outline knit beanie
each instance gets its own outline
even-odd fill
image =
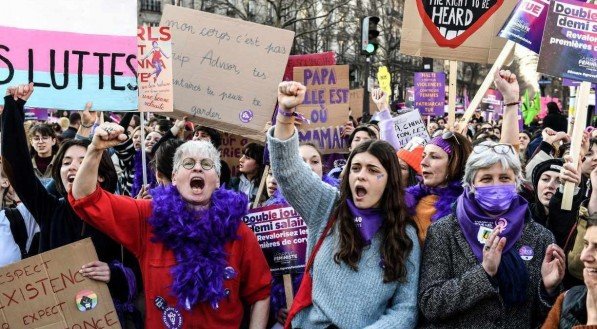
[[[536,193],[539,180],[542,174],[547,171],[553,171],[559,173],[563,167],[564,161],[558,157],[554,159],[550,159],[540,163],[533,168],[532,177],[532,181],[533,187]]]
[[[404,148],[400,149],[397,153],[398,158],[404,161],[419,174],[422,174],[421,162],[422,160],[422,154],[424,150],[424,147],[419,145],[414,147],[410,149]]]

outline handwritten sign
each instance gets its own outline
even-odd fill
[[[536,53],[539,53],[543,31],[549,7],[549,0],[523,0],[519,2],[500,32],[500,36],[523,46]]]
[[[139,112],[173,112],[172,55],[171,36],[169,27],[159,27],[143,26],[138,28],[138,50],[137,54],[138,64],[138,69],[137,73],[139,85]]]
[[[93,101],[94,110],[131,111],[137,108],[136,58],[137,1],[131,0],[114,1],[108,0],[83,0],[79,1],[63,0],[45,1],[24,0],[4,3],[0,14],[0,87],[33,82],[36,90],[28,105],[35,107],[76,110],[82,109],[87,101]]]
[[[493,63],[506,43],[504,39],[497,37],[498,32],[516,4],[516,1],[494,0],[474,0],[462,1],[440,0],[416,0],[414,1],[405,1],[404,18],[400,48],[401,53],[408,55],[470,62],[487,63]]]
[[[13,264],[0,268],[0,329],[15,328],[121,328],[107,285],[84,277],[78,272],[81,266],[97,259],[97,254],[89,238],[35,256]]]
[[[307,90],[304,102],[296,110],[311,122],[301,125],[300,140],[307,142],[314,142],[323,153],[342,153],[348,149],[341,137],[342,133],[341,128],[348,119],[350,102],[349,101],[350,91],[349,86],[348,65],[336,65],[332,66],[299,67],[294,69],[294,80],[302,83],[306,86]]]
[[[414,107],[419,110],[422,115],[440,116],[444,114],[445,96],[445,73],[441,72],[416,72],[414,78]]]
[[[551,75],[576,80],[597,83],[597,5],[593,4],[570,0],[556,0],[551,3],[544,30],[537,71]]]
[[[173,43],[173,53],[175,109],[191,116],[197,117],[203,124],[225,131],[259,140],[263,139],[262,129],[270,119],[277,100],[277,87],[283,76],[292,44],[294,32],[176,6],[166,5],[161,20],[161,25],[170,27]]]
[[[243,217],[243,221],[252,229],[256,236],[270,267],[272,274],[278,274],[299,273],[304,271],[307,242],[307,227],[303,220],[296,210],[288,206],[283,206],[275,205],[250,210],[248,214]]]
[[[404,147],[410,140],[416,137],[423,139],[426,143],[430,141],[430,138],[421,115],[418,111],[410,111],[379,123],[381,135],[381,139],[389,142],[397,149]],[[391,136],[386,134],[392,134]]]

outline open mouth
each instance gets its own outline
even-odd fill
[[[554,193],[550,192],[546,192],[545,194],[544,192],[544,197],[548,199],[551,199]]]
[[[205,182],[202,178],[198,177],[194,177],[196,178],[192,178],[190,182],[190,186],[193,192],[196,193],[200,193],[205,186]]]
[[[68,175],[67,178],[67,182],[69,183],[73,183],[76,176],[75,174],[70,174],[72,175]]]
[[[361,186],[356,186],[358,187],[355,187],[356,198],[357,200],[361,200],[365,197],[367,193],[367,189]]]

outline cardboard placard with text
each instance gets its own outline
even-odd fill
[[[354,89],[350,90],[350,97],[349,101],[350,115],[355,119],[361,118],[363,115],[363,105],[364,91],[363,87],[358,89]],[[369,105],[370,113],[375,112],[376,106],[370,96],[369,99]]]
[[[498,56],[507,41],[496,36],[510,14],[517,1],[495,0],[478,0],[460,1],[438,0],[412,0],[405,1],[404,18],[400,48],[400,52],[407,55],[469,62],[486,63],[493,63]]]
[[[387,141],[394,140],[398,146],[400,148],[404,147],[409,141],[415,137],[423,139],[425,143],[430,142],[430,137],[428,133],[424,122],[419,111],[414,110],[394,117],[392,119],[381,121],[379,124],[381,134],[380,138]],[[394,136],[386,136],[386,134],[394,134]]]
[[[260,208],[251,209],[248,214],[243,217],[244,223],[253,230],[273,274],[279,274],[300,273],[304,270],[306,258],[307,240],[307,227],[302,218],[295,209],[287,205],[273,205]]]
[[[0,89],[5,90],[7,86],[34,82],[35,92],[28,102],[28,106],[54,109],[81,110],[88,101],[93,101],[93,110],[118,111],[129,111],[137,109],[136,54],[137,0],[82,0],[78,1],[66,0],[41,1],[35,0],[3,1],[0,14]]]
[[[313,142],[325,154],[347,152],[347,147],[342,137],[342,126],[348,121],[350,101],[349,74],[349,65],[335,65],[331,66],[295,67],[293,76],[295,81],[303,83],[307,89],[304,101],[296,110],[311,122],[303,123],[300,128],[300,139],[304,142]]]
[[[259,140],[263,139],[263,128],[270,119],[277,100],[277,87],[283,76],[293,42],[294,32],[186,8],[166,4],[163,12],[160,25],[170,27],[173,45],[174,88],[175,110],[200,120],[203,124],[225,131]]]
[[[97,255],[91,239],[87,238],[65,246],[34,256],[13,264],[0,268],[0,328],[36,328],[53,329],[76,328],[121,328],[107,284],[84,277],[79,271],[81,266],[97,259]]]
[[[139,112],[171,112],[175,109],[173,108],[172,61],[172,47],[171,36],[169,27],[163,27],[141,26],[138,30],[138,50],[137,54],[138,64],[137,74],[138,78],[139,94]]]

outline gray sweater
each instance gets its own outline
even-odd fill
[[[407,260],[407,277],[404,283],[397,282],[383,283],[383,270],[380,266],[381,256],[380,252],[381,234],[375,236],[370,246],[364,249],[358,267],[359,271],[354,271],[344,263],[337,264],[333,259],[338,242],[338,230],[334,229],[332,234],[326,237],[315,259],[311,274],[313,279],[312,297],[313,305],[298,313],[292,322],[292,328],[327,328],[332,325],[341,328],[415,328],[417,321],[417,293],[420,259],[420,250],[416,230],[409,226],[406,231],[413,243],[413,248]],[[268,133],[268,142],[272,170],[284,197],[301,215],[308,228],[308,242],[307,255],[310,255],[313,248],[323,231],[339,197],[337,190],[321,180],[299,156],[297,131],[290,139],[283,141],[273,138],[273,127]]]
[[[460,226],[454,215],[449,215],[432,224],[429,229],[424,247],[419,290],[419,305],[423,316],[422,321],[422,328],[535,328],[542,324],[557,295],[550,298],[543,287],[541,275],[541,267],[547,246],[554,242],[554,237],[547,229],[535,222],[528,215],[522,236],[513,248],[519,249],[523,246],[530,246],[534,253],[533,258],[525,262],[530,277],[528,289],[526,293],[527,299],[523,305],[509,308],[505,307],[496,287],[491,283],[488,276],[473,253],[461,230]]]

